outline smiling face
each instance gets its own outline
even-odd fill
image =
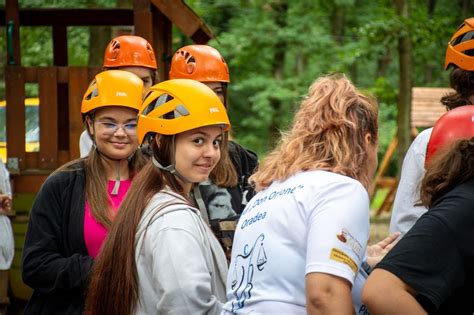
[[[93,120],[87,116],[87,122],[89,131],[96,144],[98,150],[104,155],[112,159],[119,160],[125,159],[132,155],[138,147],[138,142],[136,133],[137,111],[130,108],[114,106],[100,108],[96,111]]]
[[[175,168],[180,174],[193,183],[198,183],[206,180],[213,169],[216,165],[220,158],[220,147],[222,139],[222,128],[219,126],[206,126],[187,131],[176,135],[175,140]],[[190,188],[191,184],[185,184],[186,188]]]

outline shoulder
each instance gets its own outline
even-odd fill
[[[303,183],[307,186],[312,187],[325,192],[325,193],[336,192],[343,192],[345,191],[365,195],[367,195],[367,192],[363,185],[357,180],[350,177],[339,174],[333,172],[317,170],[313,171],[302,172],[295,175],[295,180],[299,182]]]
[[[66,183],[79,179],[85,179],[85,164],[83,160],[79,159],[62,166],[55,171],[50,175],[48,177],[42,186],[50,186],[63,185]]]
[[[161,191],[154,195],[154,196],[150,201],[144,212],[141,222],[141,226],[153,226],[159,230],[170,228],[175,228],[188,229],[196,224],[196,220],[200,219],[199,217],[198,210],[192,207],[182,198],[176,194],[165,191]]]
[[[409,151],[422,154],[424,156],[425,156],[427,147],[432,131],[433,128],[428,128],[419,133],[413,141],[411,145],[410,146]]]
[[[258,161],[258,158],[256,153],[242,146],[236,142],[232,141],[229,141],[229,145],[228,143],[230,155],[234,158],[237,158],[241,160],[244,159],[251,161]]]
[[[456,225],[463,226],[468,222],[474,223],[474,214],[472,213],[472,209],[474,202],[474,177],[468,181],[459,184],[436,200],[427,213],[428,216],[434,216],[448,223],[456,230]]]

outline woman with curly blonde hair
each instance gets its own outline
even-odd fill
[[[259,169],[251,178],[258,192],[245,209],[237,226],[227,284],[227,302],[223,308],[227,313],[262,313],[309,314],[317,312],[340,314],[362,311],[364,307],[360,303],[360,292],[364,279],[358,276],[360,266],[366,255],[366,247],[369,234],[369,200],[367,189],[377,165],[377,125],[378,108],[375,100],[360,93],[343,74],[320,77],[313,83],[295,116],[291,128],[283,134],[278,146],[264,159]]]

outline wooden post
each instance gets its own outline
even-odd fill
[[[40,143],[39,160],[39,167],[42,169],[55,169],[58,165],[58,123],[57,80],[57,74],[56,67],[48,67],[44,68],[40,68],[38,72],[39,94],[40,103],[39,110]]]
[[[69,146],[70,160],[80,157],[79,146],[79,139],[83,129],[82,117],[80,111],[82,98],[86,90],[89,83],[88,76],[88,67],[70,67],[69,70]]]
[[[7,165],[12,173],[16,173],[25,168],[25,107],[24,103],[25,97],[25,81],[24,68],[17,66],[6,66],[5,76],[6,94],[7,105],[6,108],[7,158]]]

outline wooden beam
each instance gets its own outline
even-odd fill
[[[193,40],[196,38],[200,44],[204,44],[214,37],[212,33],[201,18],[189,7],[181,0],[180,1],[174,0],[151,0],[152,3],[179,28],[182,32]]]
[[[36,194],[39,190],[41,186],[46,179],[48,175],[44,174],[39,175],[19,175],[13,176],[13,189],[15,194],[20,193],[32,193]]]
[[[133,10],[129,9],[61,9],[49,8],[47,9],[25,9],[19,10],[18,21],[20,26],[106,26],[110,26],[133,25]],[[18,2],[14,0],[7,0],[5,14],[0,14],[0,22],[5,25],[13,17],[14,9],[14,5],[18,6]],[[10,14],[8,9],[12,9]]]
[[[7,156],[7,165],[10,171],[13,173],[25,168],[25,107],[24,103],[25,97],[25,91],[24,68],[17,66],[5,66],[5,82],[6,88],[5,90],[7,103],[6,110]]]
[[[168,80],[169,74],[170,64],[172,56],[172,24],[170,20],[161,12],[155,8],[152,11],[153,19],[154,39],[153,37],[154,43],[153,47],[155,48],[156,56],[158,63],[158,77],[160,81]]]
[[[53,37],[53,64],[56,66],[68,66],[68,45],[67,26],[53,26],[53,33],[52,31]]]
[[[57,96],[58,92],[57,85],[57,72],[55,67],[40,68],[38,77],[39,83],[39,92],[40,106],[39,115],[40,137],[39,166],[42,169],[54,169],[58,167],[58,109]]]

